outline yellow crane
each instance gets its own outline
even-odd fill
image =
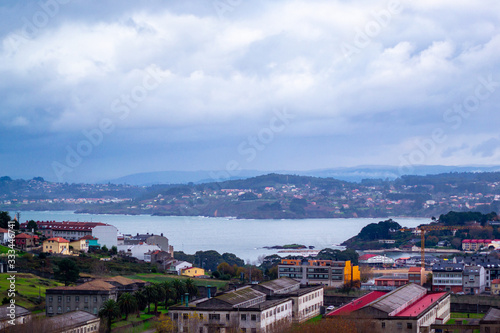
[[[417,227],[418,228],[416,229],[421,231],[421,267],[425,269],[425,232],[427,231],[444,230],[451,230],[453,231],[466,229],[483,228],[479,225],[454,226],[432,225],[423,225],[425,226]]]

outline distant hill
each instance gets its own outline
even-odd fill
[[[403,176],[397,166],[386,166],[369,165],[363,166],[299,171],[281,170],[275,171],[243,170],[239,171],[238,174],[231,177],[227,172],[202,170],[198,171],[167,171],[139,173],[108,180],[101,183],[125,184],[141,186],[147,186],[159,184],[186,184],[190,182],[197,184],[231,180],[243,179],[272,173],[329,178],[333,178],[350,182],[359,182],[365,179],[386,179],[393,180],[399,177]],[[426,166],[414,166],[411,174],[416,176],[433,175],[454,172],[493,172],[500,171],[500,166],[444,166],[440,165]]]

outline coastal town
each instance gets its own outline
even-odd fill
[[[325,218],[358,217],[418,216],[429,217],[449,211],[467,211],[471,210],[487,213],[500,210],[500,196],[497,192],[500,185],[497,172],[472,174],[464,173],[424,176],[404,176],[395,180],[368,179],[358,183],[354,183],[327,178],[272,174],[239,180],[198,184],[137,186],[108,184],[68,184],[48,182],[38,177],[28,181],[16,180],[5,177],[0,178],[0,209],[11,210],[73,210],[77,212],[99,214],[105,213],[192,216],[220,216],[246,218]]]
[[[500,293],[500,238],[479,236],[498,234],[498,216],[491,214],[449,212],[427,225],[407,229],[390,220],[369,224],[356,236],[346,242],[347,250],[322,249],[313,254],[306,252],[286,256],[272,255],[265,257],[259,266],[247,264],[232,254],[203,253],[204,259],[175,251],[165,234],[121,234],[115,226],[100,222],[46,221],[27,221],[20,223],[15,216],[0,231],[3,252],[1,270],[4,280],[11,283],[11,292],[3,287],[0,327],[7,332],[153,332],[284,332],[292,328],[299,332],[312,325],[323,325],[333,332],[347,326],[364,333],[368,328],[377,332],[401,330],[407,332],[427,332],[452,329],[462,331],[478,329],[483,330],[500,325],[497,297]],[[360,239],[369,244],[380,244],[378,249],[354,250]],[[401,251],[401,255],[391,258],[387,253]],[[275,248],[303,248],[297,244]],[[428,247],[420,247],[423,239]],[[452,247],[459,239],[459,248]]]

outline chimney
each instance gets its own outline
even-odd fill
[[[207,296],[209,300],[211,297],[211,288],[210,290],[211,286],[209,285],[207,285]]]
[[[185,293],[185,306],[188,307],[189,305],[189,294],[187,293]]]

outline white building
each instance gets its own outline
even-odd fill
[[[8,230],[4,229],[5,228],[0,228],[0,244],[4,244],[8,242],[9,237],[8,236]]]
[[[161,250],[158,246],[154,245],[150,245],[143,243],[142,244],[130,245],[121,245],[117,246],[118,251],[121,252],[123,251],[126,254],[138,259],[139,260],[145,260],[145,255],[149,252],[158,251],[156,250]],[[150,255],[149,257],[149,261],[151,259]]]
[[[118,235],[118,230],[115,226],[109,225],[98,225],[100,226],[95,226],[92,230],[92,236],[98,239],[98,241],[101,246],[101,247],[105,245],[109,250],[113,246],[117,247],[118,243],[117,239]]]

